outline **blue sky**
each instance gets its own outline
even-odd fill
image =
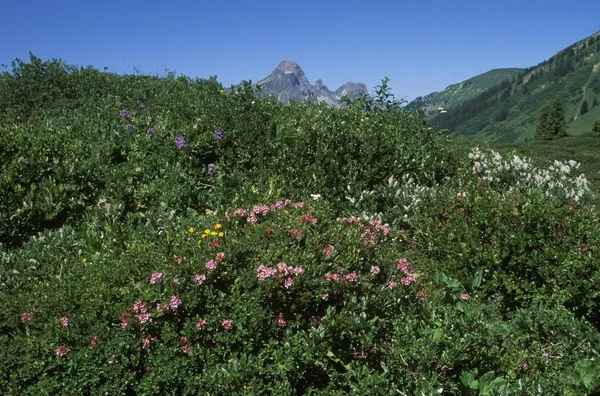
[[[567,46],[600,30],[600,0],[504,0],[388,1],[380,0],[228,1],[126,1],[7,0],[0,15],[0,64],[8,64],[16,58],[27,59],[29,50],[42,59],[59,58],[70,64],[109,68],[112,72],[165,75],[165,68],[187,76],[205,78],[214,75],[226,86],[248,79],[256,81],[265,77],[284,59],[298,62],[311,82],[321,78],[332,91],[347,81],[364,82],[370,90],[385,76],[391,77],[390,85],[398,98],[412,99],[495,68],[533,66]]]

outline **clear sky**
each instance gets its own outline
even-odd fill
[[[108,68],[112,72],[164,75],[166,69],[193,77],[207,78],[214,74],[226,86],[248,79],[256,81],[265,77],[284,59],[298,62],[312,83],[320,78],[332,91],[347,81],[364,82],[370,90],[385,76],[391,77],[390,85],[398,98],[412,99],[495,68],[533,66],[567,46],[600,30],[600,0],[411,0],[325,0],[274,0],[171,1],[1,0],[0,23],[0,64],[8,64],[16,58],[28,59],[28,51],[43,59],[59,58],[70,64]]]

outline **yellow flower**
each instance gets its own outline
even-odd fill
[[[81,259],[81,262],[84,264],[86,264],[87,260],[85,257]]]
[[[222,228],[222,225],[220,223],[216,223],[214,226],[214,228],[218,230],[218,229]]]
[[[205,234],[210,234],[211,231],[208,229],[206,229],[202,232]]]
[[[188,231],[190,232],[188,233],[194,233],[195,229],[193,227],[189,227]]]
[[[201,236],[202,238],[206,238],[207,234],[203,233]]]
[[[217,236],[217,232],[215,231],[213,231],[209,233],[211,234],[209,235],[213,236]]]
[[[198,246],[200,246],[202,241],[200,238],[197,242]]]
[[[214,212],[212,210],[208,209],[206,209],[205,212],[206,215],[210,215]]]
[[[224,235],[224,233],[223,232],[219,232],[218,235],[218,237],[223,237]]]

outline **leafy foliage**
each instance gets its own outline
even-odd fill
[[[575,161],[544,163],[488,150],[459,151],[434,132],[425,113],[407,110],[393,97],[385,78],[372,96],[349,99],[341,110],[311,103],[284,104],[258,97],[249,81],[227,91],[213,78],[199,81],[181,77],[119,76],[32,58],[30,64],[18,61],[0,79],[0,220],[5,226],[0,231],[0,387],[8,393],[211,394],[397,393],[414,394],[590,393],[599,390],[600,301],[597,251],[600,241],[595,197]]]

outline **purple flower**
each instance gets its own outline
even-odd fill
[[[126,131],[130,133],[134,132],[134,126],[132,124],[128,124],[125,128]]]
[[[213,134],[214,139],[216,140],[220,140],[224,138],[224,134],[222,128],[218,127],[220,128],[216,128]]]
[[[127,110],[121,110],[120,112],[120,116],[125,120],[131,120],[132,118],[132,113]]]
[[[176,139],[176,145],[179,150],[183,149],[183,148],[187,147],[187,143],[186,143],[183,135],[179,135]]]
[[[148,128],[147,132],[147,136],[149,137],[153,137],[156,132],[153,128]]]
[[[208,175],[214,175],[217,171],[216,165],[211,163],[212,164],[208,164],[207,171]]]

